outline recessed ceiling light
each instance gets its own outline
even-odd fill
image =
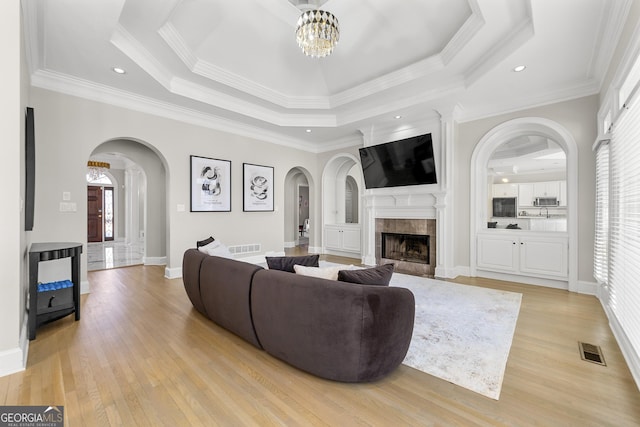
[[[112,70],[113,71],[118,74],[125,74],[126,72],[127,71],[123,69],[118,67],[113,67]]]
[[[514,73],[515,72],[521,72],[525,70],[526,68],[526,66],[524,65],[520,65],[513,68]]]
[[[396,119],[399,119],[403,117],[401,115],[397,115],[393,117]]]
[[[306,129],[305,132],[307,133],[311,133],[312,131],[312,129]]]
[[[501,182],[502,181],[504,183],[508,183],[509,181],[509,179],[507,178],[502,178]]]

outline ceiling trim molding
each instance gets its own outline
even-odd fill
[[[186,123],[233,134],[313,153],[322,152],[316,144],[282,134],[243,124],[211,114],[207,114],[151,98],[116,89],[49,70],[39,70],[30,76],[32,86],[118,107],[175,120]],[[336,144],[345,144],[344,140],[339,140]]]
[[[508,105],[504,104],[485,105],[482,109],[465,110],[461,110],[459,116],[456,121],[461,122],[468,122],[530,109],[563,102],[594,95],[599,93],[599,83],[592,79],[570,87],[552,90],[539,94],[535,96],[521,99],[517,102]]]
[[[501,39],[501,43],[495,45],[491,49],[481,56],[481,60],[474,65],[470,67],[465,77],[468,86],[471,86],[492,69],[496,67],[505,58],[513,53],[527,41],[531,39],[535,33],[531,16],[524,20],[510,32]]]
[[[600,85],[600,89],[603,83],[610,63],[623,30],[625,22],[632,4],[634,0],[617,0],[619,1],[606,2],[603,6],[602,14],[607,17],[600,21],[600,27],[598,30],[598,39],[593,50],[587,77],[599,79]]]
[[[42,43],[41,39],[42,35],[39,31],[38,22],[41,9],[37,6],[37,2],[22,0],[21,2],[23,18],[23,28],[26,62],[30,74],[41,68],[43,62],[42,59],[42,53],[44,49],[41,49]]]
[[[130,33],[125,29],[122,25],[118,24],[115,29],[110,41],[115,46],[152,77],[160,84],[169,91],[171,87],[172,74],[166,70],[146,48]]]
[[[472,12],[470,16],[447,44],[441,52],[442,61],[445,65],[452,61],[472,39],[486,23],[479,6],[477,0],[469,0],[468,3]]]
[[[198,61],[197,56],[193,53],[184,40],[180,35],[178,31],[170,22],[167,22],[157,31],[161,37],[169,47],[189,69],[193,70]]]

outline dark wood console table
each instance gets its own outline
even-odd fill
[[[36,338],[36,328],[41,325],[61,318],[75,312],[75,321],[80,320],[80,255],[82,251],[82,244],[70,242],[52,242],[48,243],[32,243],[29,252],[29,288],[28,331],[30,341]],[[50,290],[38,292],[38,276],[39,262],[60,259],[63,258],[71,258],[71,281],[74,286],[63,288]]]

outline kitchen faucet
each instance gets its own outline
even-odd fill
[[[541,207],[540,209],[539,216],[542,216],[542,209],[545,209],[546,211],[546,218],[549,218],[549,212],[547,207]]]

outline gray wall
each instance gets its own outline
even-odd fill
[[[161,160],[166,179],[165,199],[154,202],[148,209],[166,216],[165,240],[153,245],[155,251],[164,246],[169,268],[180,268],[184,250],[194,246],[196,240],[212,235],[227,245],[261,243],[264,251],[282,251],[284,245],[283,194],[277,188],[283,188],[285,174],[293,167],[299,166],[318,176],[316,155],[298,150],[181,122],[40,89],[32,88],[32,99],[38,115],[36,123],[37,141],[36,215],[33,241],[61,240],[86,242],[86,161],[95,149],[113,151],[100,144],[116,139],[128,139],[141,142],[155,152]],[[189,158],[191,154],[232,161],[232,211],[215,213],[189,212],[190,200],[189,194],[190,162]],[[243,212],[242,199],[242,162],[273,166],[275,178],[275,212]],[[77,212],[58,212],[63,191],[69,191],[78,208]],[[83,279],[86,279],[86,259],[83,257]],[[185,211],[178,211],[178,205],[185,206]]]

